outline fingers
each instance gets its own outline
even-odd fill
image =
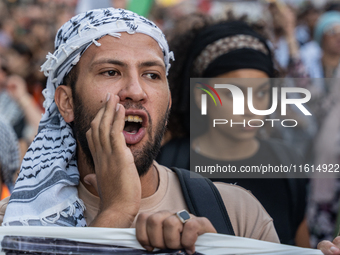
[[[318,244],[317,248],[321,250],[325,255],[336,255],[340,254],[340,248],[339,250],[340,244],[340,237],[338,237],[334,239],[333,243],[329,241],[323,241]]]
[[[180,221],[177,216],[172,214],[171,216],[170,216],[165,220],[163,226],[165,247],[172,249],[179,249],[185,246],[181,244],[181,234],[185,225],[181,222]]]
[[[99,146],[101,147],[106,151],[111,152],[110,135],[110,133],[112,126],[115,113],[116,105],[117,105],[119,101],[119,97],[115,96],[111,97],[111,96],[108,92],[105,105],[99,110],[95,118],[94,119],[91,123],[91,128],[93,131],[92,135],[95,142],[95,146]]]
[[[216,231],[209,220],[203,217],[199,217],[191,216],[191,219],[184,224],[180,221],[178,217],[172,213],[167,211],[162,211],[154,214],[148,213],[141,213],[138,217],[136,224],[136,235],[137,239],[143,247],[149,251],[151,251],[155,248],[166,249],[164,248],[175,249],[185,249],[187,253],[192,254],[195,252],[195,243],[197,240],[198,236],[204,233],[216,233]]]
[[[199,235],[201,235],[205,233],[216,233],[216,230],[208,219],[204,217],[194,217],[187,221],[184,225],[184,226],[181,239],[181,243],[183,247],[187,252],[187,253],[192,254],[195,252],[195,244]]]
[[[111,151],[111,148],[109,140],[109,136],[115,112],[114,108],[116,104],[117,104],[119,100],[118,96],[114,96],[111,100],[111,96],[109,92],[106,99],[106,103],[102,109],[103,109],[102,116],[98,116],[99,125],[98,128],[98,135],[101,146],[107,151]]]
[[[106,98],[106,102],[104,106],[100,109],[95,117],[91,123],[91,127],[86,134],[89,145],[90,150],[93,156],[97,149],[97,153],[102,153],[98,150],[106,151],[104,152],[112,153],[112,145],[115,145],[116,143],[110,140],[113,127],[114,126],[115,133],[122,133],[124,126],[124,117],[125,113],[124,111],[124,107],[117,107],[122,105],[119,104],[119,96],[112,96],[108,93]],[[117,115],[116,109],[118,108],[120,109]],[[115,121],[120,122],[114,125],[114,120]],[[122,138],[125,138],[122,134]],[[124,140],[119,142],[125,142]]]
[[[101,146],[101,144],[99,138],[99,131],[98,126],[99,128],[100,121],[104,113],[105,108],[103,106],[98,112],[93,120],[92,120],[90,129],[86,132],[86,135],[89,146],[92,156],[94,156],[96,152]]]
[[[125,124],[125,109],[122,105],[118,103],[115,108],[115,114],[113,124],[109,136],[110,134],[111,147],[115,149],[116,150],[117,149],[116,146],[120,144],[126,144],[125,141],[124,134],[123,136],[123,131]]]
[[[112,133],[119,134],[118,144],[125,143],[124,137],[122,133],[125,123],[125,113],[124,108],[119,102],[119,98],[117,95],[113,97],[113,99],[110,98],[110,94],[108,94],[107,101],[103,115],[101,120],[101,124],[99,128],[100,134],[100,139],[104,147],[108,149],[111,148],[115,148],[117,143],[111,139],[113,138]],[[114,138],[118,138],[115,135]]]
[[[148,217],[152,214],[150,213],[140,213],[138,216],[136,223],[136,237],[138,241],[146,250],[151,251],[153,250],[153,246],[152,248],[147,234],[146,228],[146,225]]]
[[[156,213],[152,214],[141,213],[138,217],[136,224],[136,236],[141,245],[148,250],[152,249],[151,250],[155,247],[162,249],[166,248],[163,235],[163,223],[165,219],[172,215],[172,213],[165,211],[161,211]]]

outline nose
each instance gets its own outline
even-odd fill
[[[135,102],[140,102],[145,101],[145,100],[147,96],[144,90],[141,78],[138,74],[129,74],[124,81],[123,87],[122,88],[118,94],[119,98],[120,96],[120,101],[125,102],[123,101],[131,100]]]

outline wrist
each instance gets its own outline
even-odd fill
[[[124,211],[109,209],[105,209],[107,210],[100,211],[93,221],[91,222],[90,227],[102,227],[121,228],[130,228],[137,214],[131,214],[127,213]]]
[[[120,200],[117,200],[116,203],[113,203],[109,206],[104,207],[102,203],[100,206],[100,208],[99,212],[117,212],[117,214],[119,213],[127,217],[132,218],[132,222],[138,213],[140,208],[140,201],[141,199],[140,198],[134,201],[131,201],[128,203],[124,201]]]

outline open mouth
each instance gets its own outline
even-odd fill
[[[137,134],[139,130],[142,126],[143,120],[140,116],[134,115],[129,115],[125,116],[125,122],[124,131],[125,131],[129,134]]]
[[[137,143],[141,141],[145,135],[146,133],[146,128],[148,120],[148,118],[145,112],[137,110],[127,110],[125,118],[125,124],[123,132],[123,134],[125,138],[126,144],[132,145]]]

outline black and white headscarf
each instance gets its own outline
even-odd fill
[[[54,101],[54,94],[57,86],[62,84],[64,78],[78,62],[83,52],[93,43],[100,48],[100,44],[97,40],[106,35],[120,38],[120,32],[126,32],[130,34],[141,33],[148,35],[155,39],[163,52],[166,71],[170,68],[170,59],[173,59],[173,54],[169,50],[167,42],[163,33],[153,22],[130,11],[120,9],[109,8],[92,10],[75,16],[60,28],[55,39],[55,52],[47,54],[47,60],[42,66],[42,70],[48,78],[47,87],[44,91],[45,100],[44,105],[46,110],[40,122],[39,132],[27,152],[22,163],[21,170],[4,216],[3,225],[48,225],[71,226],[87,226],[83,213],[85,209],[84,205],[77,195],[77,187],[79,183],[79,175],[76,158],[76,142],[70,125],[62,118]]]

